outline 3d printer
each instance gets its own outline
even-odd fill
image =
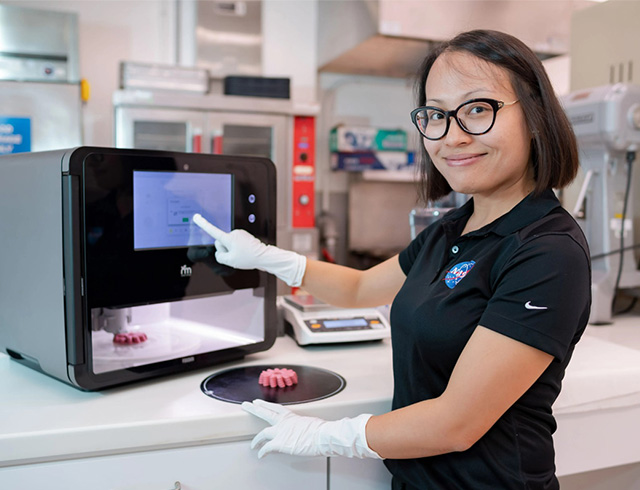
[[[17,361],[80,388],[92,390],[223,362],[272,347],[276,336],[275,278],[263,272],[234,270],[215,262],[213,240],[190,221],[194,213],[200,213],[225,231],[241,227],[267,243],[275,244],[275,166],[267,158],[192,154],[170,152],[82,147],[74,149],[0,156],[0,215],[2,251],[0,258],[0,348]]]

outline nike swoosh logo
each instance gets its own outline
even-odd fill
[[[548,307],[542,306],[536,306],[532,305],[530,301],[529,301],[525,304],[525,308],[531,310],[544,310],[548,309]]]

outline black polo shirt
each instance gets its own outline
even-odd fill
[[[521,489],[557,489],[552,435],[556,428],[551,408],[560,391],[562,378],[574,347],[587,324],[591,299],[589,251],[584,236],[576,222],[562,207],[552,191],[548,190],[539,197],[529,195],[509,212],[483,228],[460,236],[473,210],[473,199],[423,231],[398,257],[407,278],[392,305],[391,316],[395,390],[393,404],[394,409],[439,396],[444,392],[456,362],[478,324],[553,355],[554,360],[532,387],[510,408],[482,438],[467,451],[411,460],[386,460],[386,465],[396,478],[412,489],[474,490]]]

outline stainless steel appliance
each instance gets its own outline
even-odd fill
[[[127,90],[118,90],[113,97],[115,113],[115,146],[121,148],[139,148],[214,154],[262,156],[271,159],[277,167],[277,212],[278,218],[277,245],[314,258],[318,256],[317,233],[315,222],[315,127],[316,106],[299,106],[289,100],[193,93],[165,90]],[[181,70],[177,66],[174,70],[176,79],[180,77]]]
[[[409,214],[409,220],[411,236],[412,240],[416,238],[418,234],[430,225],[443,217],[446,213],[455,208],[462,206],[468,199],[469,195],[458,193],[453,191],[448,195],[434,203],[429,207],[414,207]]]
[[[615,84],[577,91],[564,97],[563,104],[577,137],[581,163],[585,176],[573,213],[583,228],[588,241],[592,258],[592,302],[590,323],[607,323],[611,321],[613,300],[618,289],[629,289],[640,288],[640,273],[634,251],[634,225],[633,166],[637,165],[640,146],[640,86],[628,84]]]
[[[260,271],[236,271],[215,262],[213,240],[190,221],[196,212],[226,231],[242,227],[267,243],[275,243],[275,169],[272,162],[262,157],[233,157],[169,152],[81,147],[74,149],[0,156],[0,213],[2,253],[0,257],[0,348],[15,360],[75,386],[91,390],[214,364],[270,348],[276,338],[276,278]]]
[[[509,33],[524,41],[542,59],[565,54],[569,51],[571,24],[573,13],[594,4],[584,0],[535,2],[504,0],[445,1],[441,0],[351,0],[347,2],[331,1],[318,1],[318,65],[320,71],[406,78],[415,76],[415,71],[428,51],[441,42],[452,38],[460,32],[475,28],[491,29]],[[337,31],[343,35],[336,36]]]
[[[32,9],[14,6],[0,5],[0,105],[0,154],[57,149],[80,145],[82,138],[81,111],[81,89],[79,77],[78,34],[77,14]]]

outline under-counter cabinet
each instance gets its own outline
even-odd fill
[[[249,440],[211,445],[114,455],[0,468],[0,488],[15,490],[33,490],[37,489],[58,490],[80,489],[105,490],[207,490],[223,489],[327,490],[327,459],[322,457],[306,458],[274,454],[258,459],[256,451],[250,449]]]
[[[391,476],[384,464],[381,460],[369,459],[354,459],[334,457],[328,459],[329,490],[389,490],[391,487]]]

